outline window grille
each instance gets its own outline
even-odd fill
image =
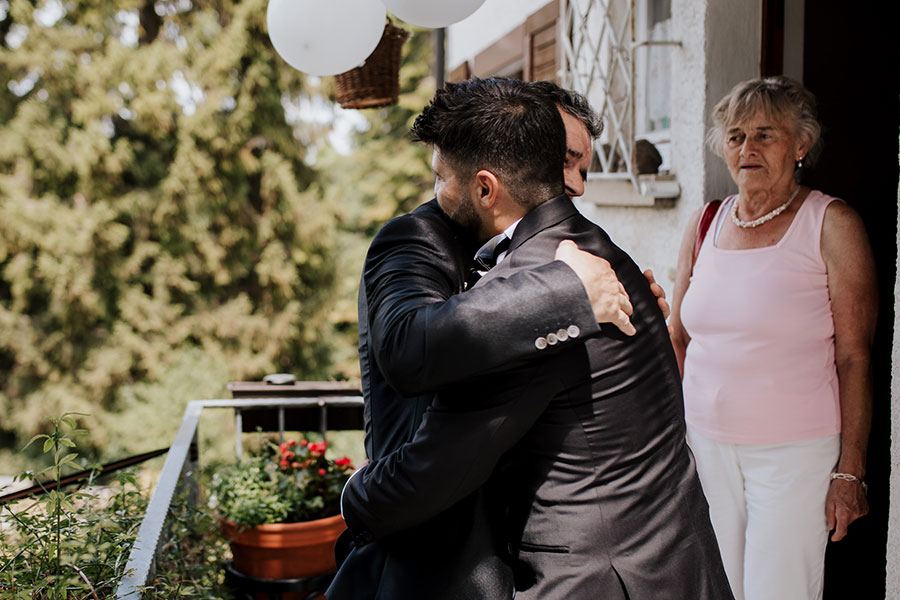
[[[669,61],[653,61],[654,79],[665,74],[664,82],[650,80],[648,56],[636,63],[636,53],[640,47],[645,54],[650,47],[676,45],[680,43],[655,38],[668,32],[665,22],[671,11],[667,0],[567,0],[562,0],[560,7],[561,84],[584,94],[603,119],[604,131],[594,143],[594,157],[589,177],[630,181],[638,195],[660,196],[648,187],[647,180],[637,158],[647,146],[656,147],[645,142],[635,143],[636,138],[647,137],[649,131],[656,143],[669,136],[665,130],[669,127],[668,110],[659,108],[660,104],[669,105],[668,89],[661,90],[660,85],[668,86]],[[636,85],[636,67],[645,71],[641,90]],[[636,35],[636,22],[643,24],[643,32]],[[636,96],[640,104],[637,117],[642,122],[636,123]],[[657,26],[655,33],[644,30]]]
[[[594,143],[594,162],[591,171],[604,177],[630,180],[637,190],[636,172],[633,167],[634,123],[634,64],[632,54],[634,42],[634,0],[564,0],[561,7],[562,31],[563,85],[584,94],[604,120],[604,131]]]

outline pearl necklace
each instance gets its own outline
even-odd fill
[[[770,212],[756,219],[749,221],[744,221],[738,218],[737,213],[738,205],[740,197],[736,197],[731,206],[730,215],[732,222],[737,226],[741,228],[755,228],[773,219],[787,209],[800,190],[800,186],[797,186],[791,194],[787,201]]]

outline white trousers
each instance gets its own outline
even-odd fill
[[[822,598],[825,547],[828,533],[825,514],[825,499],[830,483],[830,474],[836,465],[840,450],[840,435],[781,444],[765,445],[729,444],[708,439],[688,428],[687,440],[694,454],[701,483],[709,504],[711,521],[716,534],[725,569],[736,600],[817,600]]]

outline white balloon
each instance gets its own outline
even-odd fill
[[[382,0],[389,11],[399,18],[408,23],[422,27],[439,28],[447,26],[460,21],[472,14],[483,4],[486,0]]]
[[[267,11],[267,24],[269,36],[276,51],[286,62],[296,69],[312,75],[332,75],[345,72],[361,64],[374,50],[381,38],[386,20],[386,10],[378,0],[269,0]]]

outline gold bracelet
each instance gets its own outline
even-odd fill
[[[837,472],[833,472],[830,476],[831,481],[838,479],[846,481],[857,482],[861,485],[865,494],[867,494],[868,488],[867,484],[861,479],[852,474]]]

